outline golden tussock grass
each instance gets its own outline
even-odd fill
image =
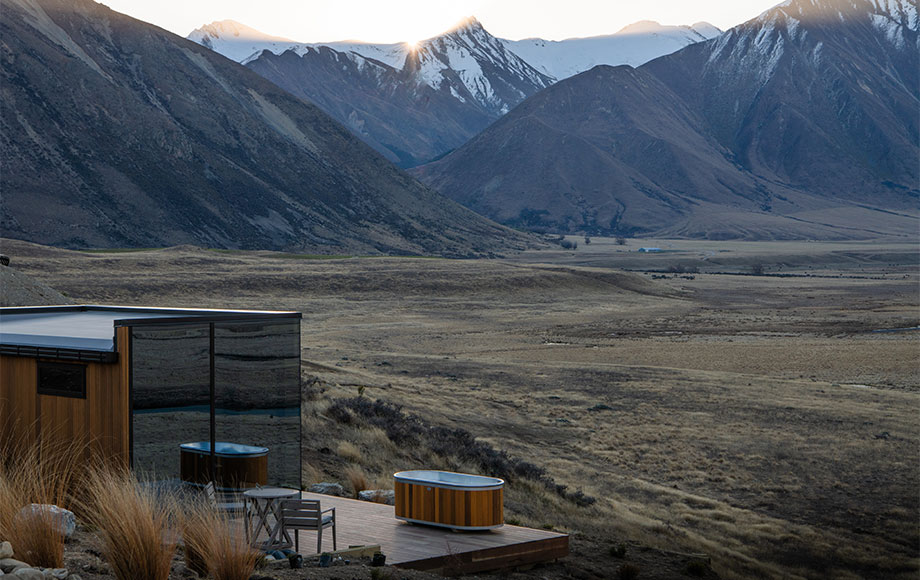
[[[202,576],[209,574],[216,580],[246,580],[251,576],[260,554],[248,545],[239,525],[235,524],[230,518],[203,502],[190,502],[182,505],[181,519],[187,566]]]
[[[55,505],[67,509],[71,508],[73,493],[78,481],[83,461],[85,445],[79,441],[50,438],[33,445],[14,445],[8,442],[0,448],[0,456],[3,460],[0,464],[0,537],[11,542],[15,549],[17,558],[34,566],[55,568],[63,566],[64,536],[63,523],[50,509],[30,508],[32,504]]]
[[[301,470],[302,476],[302,480],[305,485],[309,486],[309,484],[321,482],[324,479],[322,471],[310,463],[302,462]]]
[[[344,459],[354,462],[361,462],[362,458],[362,453],[358,446],[350,441],[343,440],[338,443],[336,450],[338,455]]]
[[[370,482],[368,477],[364,470],[358,466],[352,465],[345,468],[344,472],[344,476],[351,487],[356,498],[360,492],[370,488]]]
[[[103,552],[117,580],[164,580],[168,578],[172,560],[176,547],[176,535],[171,524],[176,510],[174,500],[167,496],[158,496],[152,491],[141,488],[133,475],[125,471],[100,470],[91,474],[87,482],[87,498],[84,505],[85,516],[91,523],[99,528],[103,541]]]

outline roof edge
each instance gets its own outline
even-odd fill
[[[302,319],[302,313],[294,311],[273,311],[222,309],[203,309],[185,308],[116,306],[89,304],[80,305],[44,306],[10,307],[0,307],[0,316],[7,314],[32,314],[70,312],[109,312],[114,314],[123,313],[143,314],[147,313],[160,315],[156,318],[148,319],[139,318],[119,319],[114,319],[114,327],[134,325],[132,324],[211,322],[241,320],[271,319],[278,318],[291,318]],[[161,315],[174,313],[176,317],[165,317]]]

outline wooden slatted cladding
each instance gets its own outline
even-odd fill
[[[117,332],[118,360],[114,363],[84,362],[67,362],[85,367],[85,399],[38,393],[38,368],[40,361],[56,362],[48,359],[0,355],[0,441],[15,447],[41,442],[88,443],[87,454],[91,453],[97,458],[127,465],[129,460],[130,420],[128,385],[130,376],[128,347],[130,328],[118,328]]]
[[[396,500],[395,505],[395,516],[399,518],[462,528],[485,528],[503,525],[503,489],[483,490],[464,490],[430,486],[422,484],[413,484],[397,481],[394,488]]]

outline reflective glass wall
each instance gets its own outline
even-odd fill
[[[232,442],[248,446],[267,448],[267,481],[272,485],[300,488],[300,322],[285,322],[278,323],[268,322],[222,323],[215,324],[215,367],[216,371],[215,410],[217,441]],[[242,462],[237,475],[227,473],[228,478],[248,479],[256,467]]]
[[[281,319],[269,321],[225,322],[175,326],[137,326],[132,329],[132,352],[133,464],[137,473],[163,481],[203,483],[214,477],[220,487],[243,488],[266,484],[300,488],[300,319]],[[212,427],[215,444],[213,473],[211,446]],[[214,394],[211,398],[211,373],[213,363]]]
[[[208,442],[210,438],[210,329],[208,323],[170,327],[132,327],[131,351],[132,367],[131,395],[132,413],[132,460],[135,471],[140,478],[157,481],[180,481],[180,444],[188,442]]]

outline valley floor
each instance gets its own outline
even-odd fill
[[[598,499],[597,503],[565,513],[507,506],[524,525],[571,530],[574,558],[565,572],[590,578],[612,574],[617,564],[605,551],[623,540],[676,551],[708,554],[722,578],[916,578],[920,557],[918,445],[920,441],[920,306],[917,244],[912,242],[751,243],[630,240],[624,247],[600,238],[586,246],[580,238],[578,250],[533,252],[496,260],[467,261],[396,258],[315,259],[267,253],[216,252],[187,248],[117,253],[68,252],[4,239],[2,251],[12,257],[12,266],[81,302],[136,305],[299,310],[303,313],[303,370],[334,398],[362,395],[394,403],[434,424],[461,428],[523,460],[545,467],[556,481]],[[367,468],[382,481],[405,465],[377,465]],[[643,577],[681,576],[645,562]],[[663,253],[639,254],[639,246],[661,246]]]

